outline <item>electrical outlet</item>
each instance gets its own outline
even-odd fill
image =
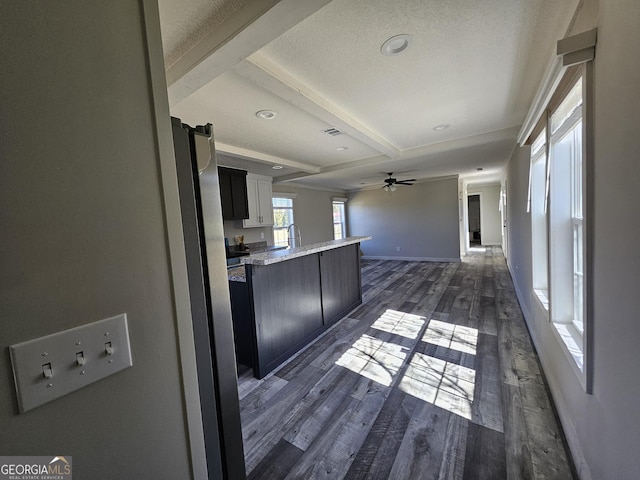
[[[397,252],[400,252],[401,250],[400,246],[397,246],[396,249]]]
[[[260,235],[261,240],[264,240],[265,236],[264,232],[261,232]]]

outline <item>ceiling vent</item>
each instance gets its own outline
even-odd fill
[[[331,136],[337,136],[343,133],[343,132],[333,127],[323,130],[323,134],[324,133]]]

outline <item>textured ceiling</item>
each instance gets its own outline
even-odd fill
[[[422,0],[405,0],[400,9],[397,2],[364,0],[334,0],[330,5],[265,47],[261,53],[269,60],[279,65],[330,102],[339,105],[401,150],[435,142],[511,127],[520,123],[527,111],[506,110],[511,72],[520,67],[518,60],[518,46],[522,37],[527,37],[532,26],[524,20],[535,14],[535,1],[487,0],[480,2],[450,0],[426,2]],[[408,33],[414,35],[414,43],[405,53],[395,57],[381,56],[380,47],[387,38],[400,33]],[[452,128],[443,132],[433,132],[432,127],[444,123],[451,124]]]
[[[234,65],[224,73],[212,73],[205,83],[199,71],[201,86],[171,106],[171,113],[192,124],[213,122],[218,150],[239,158],[255,158],[262,164],[285,164],[282,180],[348,190],[366,187],[385,177],[380,172],[412,171],[411,177],[423,179],[446,175],[460,175],[471,183],[497,182],[515,144],[516,135],[553,54],[556,39],[562,38],[579,0],[486,0],[477,3],[466,0],[337,0],[307,0],[317,10],[276,35],[271,42],[237,54]],[[216,2],[160,0],[161,20],[167,66],[200,41],[209,29],[216,28],[253,0]],[[388,37],[403,33],[415,38],[409,49],[395,57],[382,56],[380,46]],[[264,109],[274,110],[279,114],[272,120],[259,120],[254,112]],[[242,33],[263,35],[269,26],[257,22]],[[329,137],[321,132],[331,126],[345,132],[337,137]],[[297,9],[299,3],[281,0],[281,8]],[[433,131],[437,124],[451,124],[447,130]]]
[[[378,152],[346,135],[333,137],[323,133],[330,125],[322,121],[231,71],[217,78],[204,87],[196,94],[186,99],[173,108],[172,114],[179,117],[185,122],[191,124],[213,123],[216,140],[229,145],[240,145],[245,148],[284,159],[291,158],[297,161],[316,166],[322,166],[374,156]],[[266,109],[276,111],[278,116],[270,120],[262,120],[255,116],[255,112]],[[348,150],[339,152],[336,148],[346,146]],[[309,148],[311,137],[313,148]]]
[[[246,0],[158,0],[162,31],[162,36],[165,64],[169,67],[207,34],[221,25],[246,4]]]

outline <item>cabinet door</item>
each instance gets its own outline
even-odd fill
[[[258,179],[248,176],[246,177],[247,190],[248,218],[243,221],[243,227],[257,227],[261,226],[259,220],[260,212],[259,214],[258,191]]]
[[[238,174],[231,176],[231,192],[233,207],[233,219],[246,219],[249,217],[248,206],[247,190],[246,175]]]
[[[247,192],[246,177],[246,171],[222,167],[218,167],[218,173],[223,220],[236,220],[248,218]]]
[[[257,188],[258,190],[260,224],[263,226],[272,226],[274,222],[273,223],[272,183],[264,180],[258,180]]]
[[[248,211],[248,219],[243,221],[243,228],[256,227],[273,226],[272,192],[272,184],[270,180],[266,180],[260,177],[249,174],[246,179],[247,187]]]
[[[218,168],[218,171],[222,212],[223,219],[233,219],[233,200],[231,180],[231,176],[223,169]]]

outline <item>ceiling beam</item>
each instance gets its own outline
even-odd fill
[[[520,125],[484,133],[432,144],[416,147],[415,148],[402,150],[401,158],[412,158],[429,155],[446,151],[454,150],[497,142],[502,140],[513,139],[515,141],[520,129]]]
[[[320,168],[318,172],[301,172],[279,177],[278,182],[287,182],[325,173],[331,173],[381,164],[386,164],[388,168],[392,168],[393,162],[396,161],[412,160],[421,157],[427,157],[441,153],[458,150],[488,144],[505,140],[513,140],[515,145],[515,140],[520,127],[509,128],[434,144],[419,147],[412,149],[402,150],[399,156],[395,158],[391,158],[385,155],[370,157],[343,163],[339,163],[325,167]],[[428,163],[428,157],[424,159]]]
[[[246,4],[219,27],[212,31],[167,69],[166,74],[170,107],[175,105],[273,40],[330,2],[330,0],[306,0],[302,2],[298,0],[248,0]]]
[[[280,165],[300,170],[306,173],[300,175],[307,176],[307,174],[316,174],[320,172],[320,168],[319,167],[288,159],[232,145],[221,143],[216,140],[215,145],[216,151],[237,157],[272,165]]]
[[[245,78],[300,109],[325,122],[384,155],[393,158],[397,157],[400,153],[399,149],[377,133],[367,127],[353,116],[322,96],[279,66],[265,57],[261,52],[257,52],[235,67],[234,71]]]
[[[457,150],[497,142],[503,140],[511,139],[515,140],[519,127],[512,127],[505,129],[496,131],[433,144],[410,149],[402,150],[400,156],[393,159],[383,156],[372,157],[345,163],[332,165],[321,169],[321,173],[338,171],[348,169],[374,165],[382,163],[386,163],[390,161],[411,160],[420,157],[426,157],[440,153]]]

